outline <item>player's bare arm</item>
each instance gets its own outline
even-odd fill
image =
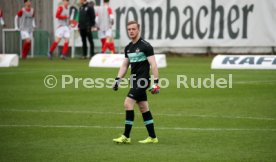
[[[129,59],[128,58],[124,58],[123,64],[122,65],[119,70],[117,77],[122,78],[124,77],[127,72],[129,65]]]
[[[153,54],[151,57],[150,55],[147,59],[151,67],[153,76],[154,76],[154,82],[153,80],[154,84],[153,85],[149,90],[152,94],[158,94],[160,90],[160,88],[158,84],[159,81],[158,76],[158,68],[156,62],[155,57]]]
[[[147,59],[151,67],[153,76],[154,76],[154,79],[158,79],[158,70],[157,63],[156,62],[154,54],[153,56],[151,56],[147,57]]]

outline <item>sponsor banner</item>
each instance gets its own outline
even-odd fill
[[[224,0],[153,0],[110,0],[110,5],[113,9],[115,17],[115,24],[112,29],[120,30],[121,38],[121,44],[126,45],[129,41],[127,36],[126,23],[131,20],[137,20],[141,25],[141,36],[148,41],[155,47],[169,48],[172,47],[254,47],[264,47],[275,46],[276,42],[276,18],[275,16],[276,0],[232,0],[228,1]],[[78,16],[78,7],[77,0],[71,0],[72,12],[72,17]],[[59,1],[54,0],[54,12]],[[75,42],[80,45],[80,38]]]
[[[268,55],[217,55],[213,60],[211,65],[211,69],[276,69],[276,56]]]
[[[123,54],[97,54],[90,60],[89,67],[100,67],[113,68],[117,68],[121,67],[122,64],[125,57],[125,55]],[[166,56],[165,54],[156,54],[155,57],[157,64],[158,68],[163,68],[167,67]]]
[[[19,58],[17,54],[0,54],[0,67],[17,67],[19,63]]]

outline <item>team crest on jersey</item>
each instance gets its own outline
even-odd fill
[[[88,9],[88,7],[85,7],[85,11],[89,10]]]
[[[140,52],[140,49],[138,47],[135,52],[138,53]]]

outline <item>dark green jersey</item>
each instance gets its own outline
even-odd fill
[[[152,46],[147,42],[143,39],[141,38],[134,44],[131,42],[126,46],[125,51],[125,57],[128,58],[131,66],[131,73],[132,75],[135,74],[135,77],[133,77],[137,79],[142,78],[150,79],[150,65],[147,59],[147,57],[154,55],[154,51]]]

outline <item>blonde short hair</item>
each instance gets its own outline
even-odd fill
[[[136,21],[129,21],[127,24],[127,26],[134,24],[136,24],[139,30],[140,28],[140,24]]]

